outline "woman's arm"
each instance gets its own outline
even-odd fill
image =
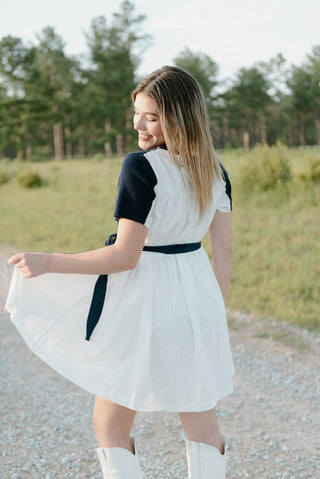
[[[112,245],[83,253],[69,254],[54,254],[22,252],[11,257],[7,262],[14,265],[21,270],[25,278],[31,278],[46,273],[94,274],[108,274],[133,269],[137,264],[144,244],[148,229],[143,224],[123,218],[119,220],[116,242]]]
[[[209,230],[209,235],[211,243],[213,260],[212,262],[213,268],[222,292],[224,300],[226,299],[227,292],[231,276],[232,266],[232,239],[231,216],[231,212],[223,212],[217,211],[211,224]]]

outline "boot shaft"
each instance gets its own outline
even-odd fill
[[[224,454],[221,454],[218,449],[210,445],[204,443],[193,441],[185,440],[188,466],[189,479],[225,479],[226,475],[227,455],[227,444],[225,436],[224,439]]]
[[[135,455],[125,448],[116,447],[108,448],[97,448],[97,453],[102,470],[104,479],[142,479],[142,474],[134,438],[131,438],[132,443],[135,451]]]

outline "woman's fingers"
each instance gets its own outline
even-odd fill
[[[9,258],[8,263],[14,265],[18,269],[19,269],[25,278],[29,278],[37,276],[43,274],[47,272],[47,263],[46,259],[48,255],[39,253],[35,253],[21,252]]]
[[[18,264],[23,258],[25,253],[23,252],[12,256],[8,259],[8,263],[14,265]]]
[[[20,270],[24,277],[24,278],[28,278],[32,276],[30,269],[26,262],[26,253],[22,252],[15,255],[14,255],[8,259],[8,263],[15,266],[16,268]]]

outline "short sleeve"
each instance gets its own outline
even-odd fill
[[[116,200],[114,215],[115,219],[126,218],[144,224],[151,209],[152,204],[155,197],[155,193],[154,188],[157,183],[157,178],[149,162],[145,157],[143,152],[131,153],[125,157],[122,166],[118,184],[118,194]]]
[[[231,185],[228,174],[224,167],[220,164],[221,170],[222,170],[223,186],[221,193],[219,196],[217,205],[217,209],[222,212],[228,212],[232,210],[232,190]]]

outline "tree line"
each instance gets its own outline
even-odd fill
[[[28,159],[79,157],[98,154],[108,156],[115,154],[122,156],[125,152],[136,147],[136,137],[132,128],[132,110],[130,94],[138,80],[137,70],[142,57],[142,52],[151,37],[143,33],[141,25],[145,19],[145,15],[136,15],[134,4],[124,0],[119,9],[108,21],[103,15],[93,19],[86,35],[88,54],[85,58],[66,55],[64,42],[52,26],[48,26],[37,34],[37,43],[26,46],[19,37],[5,36],[0,41],[0,157]],[[201,84],[206,99],[214,142],[217,148],[249,148],[257,143],[273,144],[279,141],[291,146],[320,144],[320,45],[314,47],[301,66],[289,66],[281,53],[268,62],[260,62],[249,68],[241,68],[232,79],[220,81],[218,77],[219,67],[210,56],[201,52],[193,52],[187,47],[174,60],[174,64],[188,70]]]

